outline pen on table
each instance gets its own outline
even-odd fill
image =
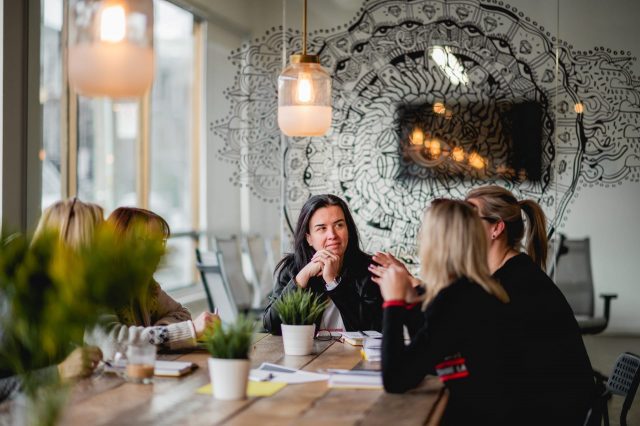
[[[336,374],[353,375],[372,376],[376,376],[381,374],[381,372],[377,370],[357,370],[335,369],[330,368],[328,369],[322,369],[317,371],[327,374]]]

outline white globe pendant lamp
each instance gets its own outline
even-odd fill
[[[86,96],[120,98],[140,97],[151,87],[154,72],[153,29],[154,14],[153,0],[69,0],[69,21],[68,66],[69,82],[78,93]]]

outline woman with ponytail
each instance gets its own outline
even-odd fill
[[[523,424],[554,424],[573,425],[583,424],[591,404],[594,387],[592,368],[574,315],[563,294],[544,272],[547,254],[546,220],[540,205],[532,200],[518,201],[512,193],[500,186],[485,186],[474,189],[468,193],[466,200],[475,207],[483,223],[488,240],[488,264],[493,277],[504,287],[511,301],[508,307],[510,322],[514,335],[521,337],[516,341],[523,356],[522,375],[513,379],[527,384],[521,408]],[[527,242],[522,253],[523,239]],[[525,225],[523,213],[527,220]]]

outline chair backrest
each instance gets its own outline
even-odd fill
[[[215,238],[216,246],[221,256],[221,263],[223,270],[227,276],[232,295],[237,304],[238,308],[242,310],[252,307],[253,291],[245,277],[242,266],[242,258],[239,241],[235,236],[228,238]]]
[[[207,297],[210,310],[218,309],[218,314],[223,322],[234,322],[238,315],[238,308],[232,294],[230,286],[224,270],[221,265],[221,254],[218,252],[201,251],[196,248],[196,265],[200,273]]]
[[[572,240],[568,239],[564,240],[567,251],[558,257],[555,272],[554,281],[563,293],[576,315],[594,316],[594,293],[592,276],[589,238]]]
[[[266,294],[269,292],[264,292],[261,286],[260,275],[264,262],[264,245],[262,237],[258,235],[245,236],[240,237],[240,241],[242,256],[242,263],[243,271],[247,281],[251,286],[253,291],[252,308],[257,309],[263,308],[267,305],[263,303],[266,299]]]
[[[621,419],[620,421],[622,425],[626,424],[626,415],[632,403],[636,393],[640,379],[640,356],[626,352],[619,356],[614,365],[613,371],[607,382],[607,389],[612,393],[626,397],[625,398],[621,412]]]

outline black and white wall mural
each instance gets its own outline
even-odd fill
[[[521,196],[538,200],[545,208],[551,232],[560,227],[570,213],[570,204],[583,188],[596,185],[608,188],[627,181],[640,182],[640,79],[630,71],[635,60],[630,53],[601,47],[585,52],[573,50],[569,40],[560,41],[523,12],[501,1],[368,0],[353,19],[336,27],[317,30],[311,36],[311,52],[317,52],[333,77],[333,126],[325,137],[282,139],[276,121],[277,95],[276,80],[282,68],[283,42],[288,53],[301,50],[301,33],[276,27],[231,53],[229,59],[238,69],[234,84],[225,91],[231,106],[228,116],[211,124],[220,158],[238,164],[233,183],[250,186],[255,196],[279,203],[284,182],[284,218],[292,228],[303,203],[311,194],[334,193],[347,199],[358,223],[365,250],[389,250],[410,262],[415,251],[415,238],[424,208],[433,197],[462,197],[474,186],[497,182]]]

